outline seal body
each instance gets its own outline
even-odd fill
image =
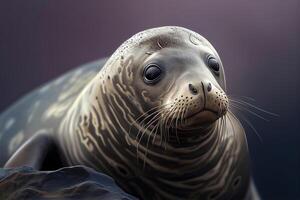
[[[7,111],[1,116],[2,130],[1,161],[7,167],[26,165],[42,168],[54,148],[61,159],[61,165],[86,165],[110,175],[126,191],[142,199],[250,199],[254,197],[254,191],[250,177],[248,148],[243,127],[228,107],[229,103],[226,93],[226,85],[224,71],[219,55],[207,40],[193,31],[179,27],[161,27],[140,32],[129,39],[104,63],[104,61],[76,70],[36,91]],[[23,110],[19,119],[15,116]]]
[[[22,145],[33,137],[39,135],[47,135],[52,138],[55,138],[57,133],[58,128],[61,121],[72,104],[76,99],[82,90],[89,82],[101,69],[107,60],[105,58],[100,60],[86,64],[67,73],[50,82],[43,85],[27,95],[18,101],[0,115],[0,166],[3,166],[8,160]]]

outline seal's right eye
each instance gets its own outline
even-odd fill
[[[145,82],[149,84],[153,84],[157,82],[160,79],[162,72],[161,68],[156,64],[151,64],[147,65],[144,71],[144,78]]]

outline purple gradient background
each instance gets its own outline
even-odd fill
[[[256,104],[281,116],[267,123],[253,118],[251,120],[264,140],[261,144],[254,133],[249,130],[247,134],[253,163],[253,171],[258,190],[265,199],[300,199],[300,119],[299,95],[300,79],[300,0],[253,0],[201,1],[197,0],[191,1],[160,0],[144,1],[137,0],[125,1],[101,1],[53,0],[49,1],[33,0],[22,1],[10,0],[2,0],[0,6],[0,111],[37,86],[55,77],[76,66],[111,54],[122,42],[135,33],[148,28],[166,25],[178,25],[192,29],[206,37],[217,49],[223,61],[226,73],[228,92],[230,94],[250,96],[256,99]]]

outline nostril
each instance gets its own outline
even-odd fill
[[[212,88],[212,86],[210,82],[207,87],[208,92],[210,92]]]
[[[190,90],[192,94],[196,95],[198,92],[196,88],[191,84],[189,84],[189,90]]]

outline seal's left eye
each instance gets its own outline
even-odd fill
[[[220,68],[219,64],[216,58],[212,57],[209,57],[208,60],[208,66],[214,70],[214,71],[218,72]]]
[[[145,68],[144,73],[144,78],[147,84],[148,83],[154,83],[159,80],[160,76],[161,76],[162,72],[161,68],[156,64],[150,64]]]

